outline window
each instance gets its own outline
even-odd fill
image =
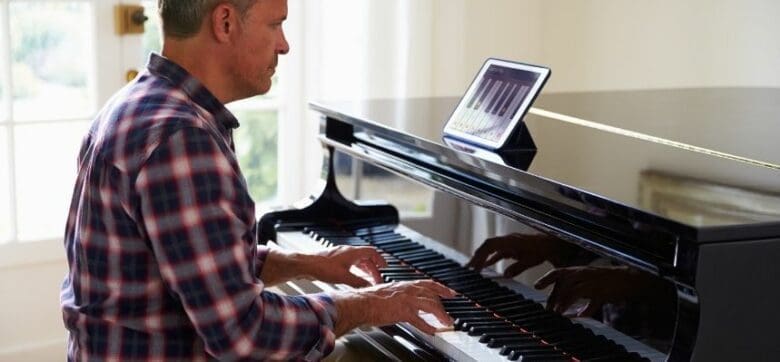
[[[93,33],[93,4],[89,1],[29,1],[5,0],[0,3],[0,51],[4,60],[0,62],[0,72],[3,76],[0,87],[0,137],[1,142],[0,160],[0,242],[42,240],[60,236],[65,225],[69,200],[75,175],[75,163],[80,141],[96,108],[95,76]]]

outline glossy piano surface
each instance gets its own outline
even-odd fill
[[[441,132],[444,123],[457,103],[457,98],[437,98],[313,103],[313,109],[358,127],[356,134],[364,130],[373,143],[388,138],[409,145],[414,157],[448,167],[518,192],[531,189],[545,196],[545,201],[569,208],[578,216],[603,225],[618,223],[639,229],[648,224],[659,225],[667,232],[698,243],[773,236],[780,235],[780,146],[775,142],[773,128],[780,132],[780,106],[767,100],[780,94],[777,89],[685,89],[687,90],[609,92],[542,95],[525,121],[538,148],[528,169],[522,170],[495,159],[455,151],[442,141]],[[697,194],[696,199],[679,201],[696,203],[695,214],[664,211],[642,192],[654,185],[642,186],[649,180],[657,179],[658,174],[681,182],[707,180],[702,187],[714,187],[716,191]],[[755,210],[728,210],[739,206],[725,205],[717,186],[747,191],[760,197],[761,205],[752,205]],[[545,106],[558,115],[544,114]]]

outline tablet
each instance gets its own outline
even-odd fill
[[[490,149],[499,149],[507,145],[516,129],[522,125],[522,119],[550,75],[550,68],[490,58],[484,64],[455,109],[444,127],[444,135]]]

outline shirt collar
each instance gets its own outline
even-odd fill
[[[161,55],[155,53],[151,53],[148,61],[147,68],[151,74],[168,80],[173,86],[178,88],[187,93],[193,101],[213,115],[218,123],[229,129],[233,129],[239,127],[239,122],[211,92],[197,79],[190,74],[183,68],[177,64]]]

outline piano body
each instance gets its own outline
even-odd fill
[[[780,179],[780,150],[757,146],[748,150],[717,142],[717,137],[744,129],[762,129],[754,123],[778,117],[780,108],[769,101],[780,92],[763,89],[692,89],[673,91],[606,92],[541,96],[525,121],[537,150],[517,150],[498,154],[445,144],[439,135],[443,124],[458,101],[454,98],[379,100],[345,103],[315,103],[310,106],[321,115],[320,141],[324,147],[322,190],[294,209],[265,214],[258,224],[259,240],[272,240],[285,247],[318,249],[336,244],[373,245],[384,251],[392,265],[383,272],[387,280],[435,278],[463,295],[444,304],[458,322],[457,330],[427,337],[405,324],[362,332],[366,339],[379,332],[415,344],[419,359],[484,360],[602,360],[737,361],[777,360],[780,350],[775,329],[780,323],[780,290],[775,283],[780,271]],[[539,307],[546,296],[531,288],[513,285],[489,270],[481,274],[461,267],[469,256],[400,224],[398,211],[393,205],[347,200],[336,184],[337,155],[377,167],[475,207],[485,209],[564,240],[617,263],[637,268],[673,283],[677,295],[674,331],[668,352],[655,350],[599,323],[553,315]],[[434,218],[438,228],[454,225],[455,221]],[[325,289],[344,287],[313,284]]]

